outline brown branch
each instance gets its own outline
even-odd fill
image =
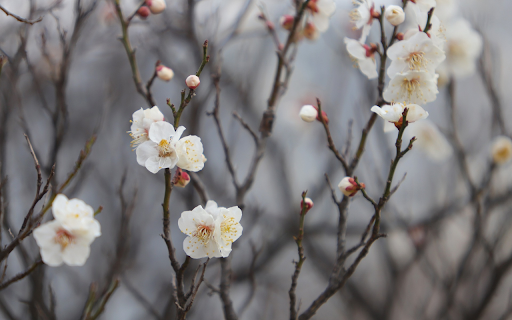
[[[316,98],[318,107],[318,112],[320,121],[322,124],[326,133],[329,149],[334,153],[335,157],[339,160],[343,167],[346,173],[349,169],[347,162],[344,157],[340,154],[336,147],[332,138],[331,135],[328,123],[326,121],[322,115],[322,111],[320,99]]]
[[[38,18],[35,20],[31,20],[25,19],[21,17],[10,12],[2,6],[0,4],[0,10],[4,12],[7,16],[11,16],[18,21],[24,23],[31,25],[32,25],[41,21],[42,21],[43,17],[42,16]]]
[[[6,288],[15,282],[16,282],[26,277],[31,273],[39,266],[43,264],[42,260],[38,260],[29,268],[25,271],[21,273],[20,273],[6,281],[0,284],[0,291]]]

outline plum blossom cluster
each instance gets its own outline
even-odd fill
[[[330,17],[333,15],[336,8],[336,3],[332,0],[310,0],[306,6],[304,18],[299,23],[298,30],[296,33],[295,41],[299,41],[305,38],[309,40],[314,40],[318,38],[320,34],[328,30]],[[287,30],[291,30],[295,22],[295,17],[291,15],[283,15],[280,19],[280,26]]]
[[[100,226],[99,222],[94,217],[94,212],[92,208],[81,200],[77,199],[68,200],[66,196],[62,194],[58,194],[55,198],[52,204],[52,211],[55,219],[36,228],[33,233],[36,242],[40,249],[41,256],[44,263],[50,266],[58,266],[64,263],[71,266],[80,266],[84,265],[90,253],[90,246],[94,239],[101,235]]]
[[[184,241],[183,248],[186,254],[194,259],[220,257],[227,257],[232,250],[232,243],[241,236],[243,229],[240,223],[242,212],[240,208],[236,206],[228,208],[219,207],[215,201],[209,200],[204,208],[200,205],[196,207],[191,211],[184,211],[178,221],[178,225],[181,231],[188,236]]]
[[[182,138],[181,136],[186,128],[180,125],[176,130],[173,125],[164,120],[164,115],[160,112],[159,107],[155,106],[152,108],[143,110],[142,108],[134,113],[131,128],[129,132],[132,139],[131,145],[135,148],[138,164],[147,168],[150,172],[155,173],[164,168],[173,168],[176,166],[184,170],[196,172],[202,170],[206,159],[203,154],[203,146],[200,138],[194,135],[187,136]]]

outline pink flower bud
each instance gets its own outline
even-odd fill
[[[191,75],[186,78],[186,85],[191,89],[195,89],[199,86],[200,82],[200,78],[195,75]]]
[[[342,179],[338,185],[338,187],[345,196],[351,197],[355,195],[361,188],[365,188],[365,184],[364,183],[360,183],[360,188],[352,177],[346,177]]]
[[[171,80],[174,76],[174,74],[173,70],[161,64],[156,67],[156,73],[159,79],[164,80],[162,81],[167,81]]]
[[[328,124],[329,122],[328,116],[327,116],[326,112],[322,110],[321,114],[323,119],[324,119],[325,123]],[[317,114],[316,120],[319,120],[317,121],[322,122],[321,117],[320,119],[320,114]],[[314,106],[316,107],[314,107],[317,111],[318,113],[318,107]]]
[[[404,40],[404,33],[400,32],[396,34],[396,39],[400,41],[403,40]]]
[[[288,31],[292,29],[294,20],[294,17],[290,15],[283,15],[282,17],[281,15],[279,22],[282,27],[286,30],[288,30]]]
[[[173,181],[174,185],[178,187],[184,188],[190,181],[190,176],[184,171],[183,171],[179,168],[178,168],[175,174]]]
[[[306,208],[305,212],[304,213],[304,214],[308,212],[313,206],[314,205],[313,201],[309,198],[305,198]],[[304,207],[304,203],[302,199],[301,202],[301,213],[303,208]]]
[[[166,4],[164,0],[146,0],[146,4],[149,8],[152,14],[158,14],[164,11],[166,7]]]
[[[137,14],[143,19],[144,19],[150,15],[150,10],[147,6],[143,6],[138,9]]]

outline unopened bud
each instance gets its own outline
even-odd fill
[[[496,164],[501,165],[507,163],[512,157],[512,141],[509,137],[505,136],[499,136],[494,139],[492,144],[491,151],[493,160]]]
[[[173,182],[175,186],[183,188],[184,187],[190,182],[190,176],[184,171],[182,171],[179,167],[176,172],[174,177]]]
[[[200,78],[195,75],[191,75],[186,78],[186,85],[191,89],[195,89],[199,86],[200,82]]]
[[[167,81],[171,80],[174,76],[174,73],[172,69],[160,64],[156,68],[156,73],[159,79],[164,80],[162,81]]]
[[[375,8],[373,5],[370,9],[370,13],[373,18],[375,19],[379,19],[381,15],[379,11],[375,10]]]
[[[275,26],[273,25],[275,24],[270,21],[266,21],[266,25],[269,30],[274,30]]]
[[[294,18],[292,15],[283,15],[282,17],[281,15],[279,22],[281,26],[285,29],[289,31],[291,30],[293,26]]]
[[[305,210],[304,214],[308,212],[313,206],[314,205],[313,201],[309,198],[306,197],[305,199]],[[302,199],[301,202],[301,213],[304,206],[304,202]]]
[[[143,6],[138,9],[137,14],[138,15],[142,18],[144,19],[148,17],[150,14],[150,10],[147,6]]]
[[[395,37],[396,37],[396,39],[400,41],[404,40],[404,33],[400,32],[398,33],[397,33]]]
[[[330,123],[329,122],[328,116],[327,116],[326,112],[322,110],[321,115],[326,124]],[[317,111],[317,115],[316,120],[319,120],[317,121],[322,122],[322,118],[321,120],[320,115],[318,112],[318,108],[316,106],[314,107]]]
[[[317,29],[313,23],[309,22],[308,22],[304,28],[303,33],[306,38],[310,40],[315,40],[319,37],[319,33]]]
[[[316,118],[317,120],[318,113],[317,108],[311,105],[304,105],[301,109],[299,114],[302,120],[306,122],[313,122]]]
[[[152,14],[158,14],[164,11],[166,7],[166,5],[165,0],[146,0],[146,4],[149,8]]]
[[[360,183],[358,187],[358,185],[352,177],[346,177],[342,179],[338,185],[338,187],[345,196],[351,197],[355,195],[361,188],[365,188],[365,184],[364,183]]]
[[[400,6],[393,5],[389,5],[386,9],[384,15],[388,22],[394,26],[397,26],[404,22],[405,18],[405,14],[403,10]]]

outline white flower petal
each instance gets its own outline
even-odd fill
[[[178,159],[177,166],[185,170],[196,172],[202,170],[204,166],[203,157],[203,146],[200,138],[194,135],[193,135],[182,138],[178,142],[176,148]]]
[[[163,121],[159,121],[152,124],[149,130],[149,139],[154,142],[158,144],[162,140],[169,140],[171,136],[175,135],[175,131],[173,125],[167,122]]]
[[[144,166],[146,162],[149,158],[154,157],[159,155],[159,152],[157,146],[158,146],[156,142],[151,141],[147,141],[143,143],[136,149],[137,161],[139,165]]]
[[[83,266],[88,258],[90,254],[90,248],[88,244],[80,243],[72,243],[66,247],[62,252],[62,258],[65,263],[70,266]]]
[[[148,158],[145,163],[145,167],[152,173],[156,173],[160,170],[166,168],[173,168],[176,164],[178,160],[175,156],[174,158],[168,157],[153,156],[149,158]]]

